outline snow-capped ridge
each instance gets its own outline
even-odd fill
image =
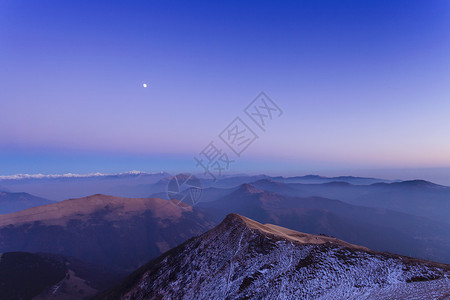
[[[162,171],[160,172],[152,173],[141,171],[133,170],[128,172],[116,173],[102,173],[98,172],[83,174],[72,173],[58,174],[26,174],[4,175],[0,176],[0,180],[12,180],[33,179],[47,179],[70,178],[82,178],[97,177],[120,176],[132,176],[147,175],[162,174],[166,173]]]

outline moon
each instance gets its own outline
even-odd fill
[[[145,88],[147,88],[147,84],[145,83],[144,83],[141,85]]]

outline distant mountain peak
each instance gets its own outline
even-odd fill
[[[5,191],[0,191],[0,215],[15,212],[33,207],[54,203],[53,201],[35,196],[28,193],[22,192],[13,192],[13,193]]]
[[[383,186],[402,187],[445,187],[426,180],[417,179],[415,180],[411,180],[401,181],[389,183],[382,183],[384,182],[376,183],[372,184],[372,186]]]
[[[348,182],[342,181],[333,181],[329,182],[323,183],[323,185],[334,186],[351,186],[352,184]]]
[[[302,176],[298,176],[306,179],[310,179],[323,178],[327,178],[327,177],[314,174],[309,174]]]
[[[256,181],[252,182],[255,183],[269,183],[274,184],[272,183],[278,184],[282,183],[277,181],[276,181],[272,179],[266,178],[262,179],[260,179]]]
[[[262,179],[255,181],[249,184],[255,185],[260,184],[269,184],[275,186],[280,186],[287,187],[287,185],[285,183],[271,179],[267,178],[266,179]]]
[[[253,194],[264,193],[264,191],[258,188],[251,184],[247,183],[244,184],[243,183],[237,191],[240,192],[245,192]]]
[[[423,187],[427,187],[425,186],[432,187],[436,187],[440,185],[438,185],[429,181],[417,179],[415,180],[411,180],[403,181],[395,183],[392,183],[392,185],[410,186]]]

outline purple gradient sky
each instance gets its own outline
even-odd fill
[[[188,3],[173,1],[6,1],[0,1],[0,175],[19,173],[111,172],[135,169],[150,171],[195,171],[192,157],[205,147],[262,90],[272,97],[285,112],[281,118],[271,123],[266,133],[258,132],[261,136],[234,165],[232,171],[289,174],[376,170],[450,167],[450,3],[446,1],[236,1],[220,2],[196,1]]]

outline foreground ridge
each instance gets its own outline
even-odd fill
[[[98,299],[142,299],[165,298],[190,299],[234,298],[257,299],[297,299],[301,298],[334,299],[342,298],[357,299],[365,298],[376,299],[402,298],[404,297],[436,299],[450,295],[450,266],[386,253],[380,253],[330,237],[305,234],[270,224],[262,224],[237,214],[229,214],[217,227],[174,248],[131,274],[123,283],[112,290],[98,296]]]

